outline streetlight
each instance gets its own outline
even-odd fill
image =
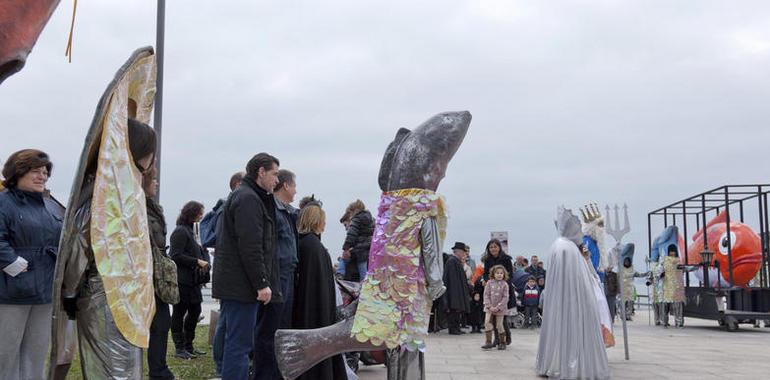
[[[706,287],[710,287],[709,274],[709,269],[714,259],[714,252],[709,250],[710,249],[706,248],[700,253],[701,259],[701,264],[703,267],[703,273],[704,282]]]

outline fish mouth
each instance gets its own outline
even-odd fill
[[[733,267],[749,264],[756,264],[761,263],[762,259],[762,255],[758,253],[754,253],[756,254],[749,255],[733,260]]]
[[[4,62],[0,62],[0,84],[7,78],[19,71],[24,67],[25,61],[19,58],[15,58]]]

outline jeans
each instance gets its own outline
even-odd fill
[[[358,262],[357,265],[360,278],[360,281],[362,281],[366,278],[368,270],[368,262]]]
[[[167,364],[166,358],[167,352],[168,336],[171,322],[171,318],[169,310],[169,305],[165,303],[157,295],[155,296],[156,306],[156,312],[154,316],[150,327],[149,346],[147,350],[147,359],[149,370],[149,379],[172,379],[174,377]]]
[[[274,340],[275,334],[280,326],[284,304],[271,302],[266,305],[260,303],[258,306],[256,325],[254,329],[253,350],[253,366],[254,372],[251,380],[278,380],[282,379],[278,367],[274,347]]]
[[[222,374],[222,366],[224,350],[224,346],[226,326],[226,322],[220,306],[220,314],[217,323],[214,336],[212,348],[212,354],[216,369],[217,374]]]
[[[258,303],[245,303],[233,300],[222,300],[222,315],[219,317],[226,319],[225,328],[225,335],[222,368],[222,380],[244,380],[248,378],[249,366],[249,362],[248,355],[253,346],[254,328],[256,324]]]
[[[294,271],[281,274],[281,280],[283,299],[283,305],[281,315],[281,319],[279,324],[279,328],[284,329],[290,329],[292,326],[293,314],[293,302],[294,280]]]

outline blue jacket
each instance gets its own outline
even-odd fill
[[[16,189],[10,189],[0,193],[0,268],[4,268],[22,256],[28,263],[27,270],[14,277],[0,271],[0,304],[51,304],[53,277],[62,225],[62,207],[50,198],[44,198],[43,194],[26,192]]]
[[[540,290],[539,286],[529,287],[528,285],[524,288],[523,301],[524,306],[539,306]]]

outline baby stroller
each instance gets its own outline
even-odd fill
[[[342,305],[337,307],[338,321],[348,317],[351,310],[349,305],[357,301],[359,296],[361,287],[360,283],[342,280],[338,278],[335,280],[342,298]],[[367,366],[385,364],[386,358],[386,350],[380,350],[378,351],[350,352],[345,354],[345,359],[349,367],[356,373],[359,368],[359,361]]]

